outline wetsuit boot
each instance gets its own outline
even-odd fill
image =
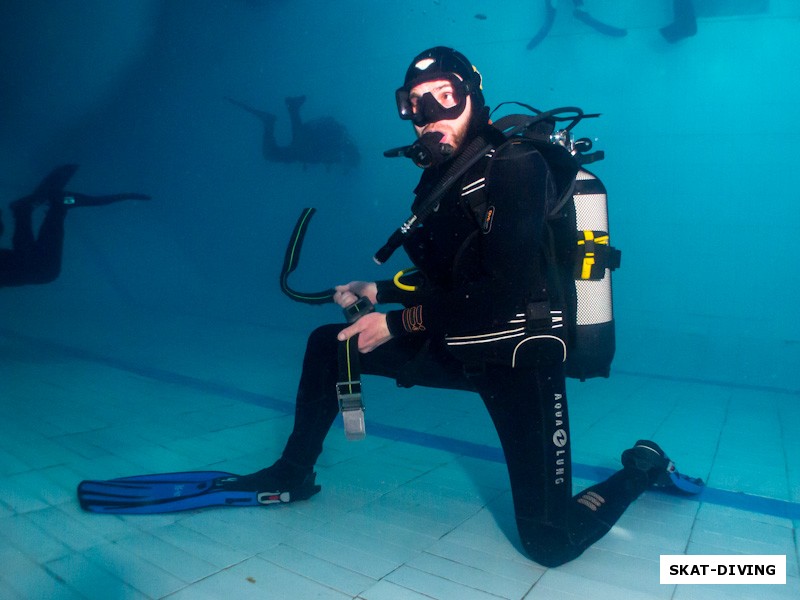
[[[689,477],[678,472],[674,464],[656,442],[645,440],[638,440],[634,446],[622,453],[621,462],[626,469],[634,469],[646,473],[651,486],[666,491],[693,495],[701,492],[704,486],[702,479]]]
[[[275,500],[283,503],[310,498],[321,490],[321,486],[315,484],[316,473],[311,469],[298,466],[282,458],[271,466],[251,474],[233,477],[220,483],[221,487],[229,491],[256,491],[265,496],[273,496]]]

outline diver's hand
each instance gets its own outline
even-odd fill
[[[344,341],[352,337],[357,334],[360,334],[358,340],[358,350],[362,353],[368,353],[392,338],[387,325],[385,313],[372,312],[361,317],[356,322],[342,330],[337,337],[339,341]]]
[[[333,298],[334,302],[344,308],[356,302],[359,297],[366,296],[374,306],[377,304],[377,286],[375,282],[353,281],[347,284],[335,286],[335,292]]]

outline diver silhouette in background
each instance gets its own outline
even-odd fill
[[[50,283],[58,277],[61,269],[65,217],[70,208],[105,205],[124,200],[149,200],[151,196],[135,193],[125,193],[97,196],[65,191],[64,187],[78,169],[78,165],[66,164],[56,168],[46,176],[31,194],[9,204],[15,223],[11,249],[0,249],[0,287]],[[33,213],[36,208],[47,204],[47,211],[40,227],[38,238],[33,231]],[[0,236],[3,230],[2,220],[0,222]]]
[[[664,27],[659,30],[667,42],[674,43],[684,38],[693,36],[697,33],[696,17],[692,0],[673,0],[674,21],[669,25]],[[582,9],[584,0],[573,0],[574,9],[573,16],[578,20],[588,25],[602,34],[613,37],[623,37],[627,35],[627,30],[603,22],[593,17],[586,11]],[[556,10],[551,0],[544,0],[545,19],[539,30],[529,42],[527,46],[529,50],[534,48],[546,38],[555,22]]]
[[[300,116],[300,108],[306,100],[305,96],[285,98],[291,126],[292,140],[287,146],[278,146],[275,137],[275,115],[255,108],[228,96],[228,101],[254,115],[260,119],[264,125],[263,145],[262,150],[265,159],[270,162],[298,162],[304,164],[319,163],[329,165],[339,163],[347,167],[357,166],[360,162],[360,153],[343,125],[331,117],[321,117],[304,123]]]

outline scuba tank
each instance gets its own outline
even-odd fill
[[[607,195],[606,188],[597,176],[583,166],[604,158],[603,151],[590,152],[593,143],[587,138],[573,140],[571,130],[577,122],[573,121],[568,127],[550,135],[550,142],[566,149],[578,165],[573,185],[553,211],[549,214],[547,224],[556,271],[555,275],[560,283],[560,295],[566,309],[565,315],[568,356],[566,363],[566,376],[582,380],[594,377],[608,377],[615,352],[615,328],[613,312],[612,279],[611,272],[620,266],[621,252],[610,245]]]
[[[568,201],[557,214],[551,214],[548,224],[556,254],[557,275],[566,309],[568,359],[566,363],[566,376],[583,380],[593,377],[608,377],[615,350],[615,328],[614,323],[611,272],[620,265],[621,252],[610,246],[606,187],[594,174],[581,166],[576,176],[574,187]]]
[[[602,151],[590,152],[593,143],[587,138],[573,139],[571,130],[583,118],[600,116],[584,114],[580,109],[568,108],[544,112],[516,102],[536,115],[508,114],[495,122],[495,126],[506,134],[509,139],[521,138],[533,144],[549,165],[561,194],[555,206],[548,215],[545,230],[549,239],[545,241],[551,304],[564,307],[562,335],[567,349],[565,363],[566,376],[582,380],[594,377],[608,377],[615,350],[615,330],[611,278],[611,272],[620,266],[621,252],[610,245],[606,188],[600,180],[583,166],[605,158]],[[488,205],[485,187],[470,194],[469,204],[479,224],[484,222]],[[554,125],[560,121],[570,121],[567,126],[557,131]]]

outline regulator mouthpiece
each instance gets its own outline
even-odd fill
[[[402,156],[410,158],[417,166],[424,169],[436,165],[441,164],[448,160],[454,152],[454,148],[448,144],[440,143],[445,134],[438,132],[429,132],[424,134],[412,145],[395,148],[384,152],[384,157],[398,157]]]

